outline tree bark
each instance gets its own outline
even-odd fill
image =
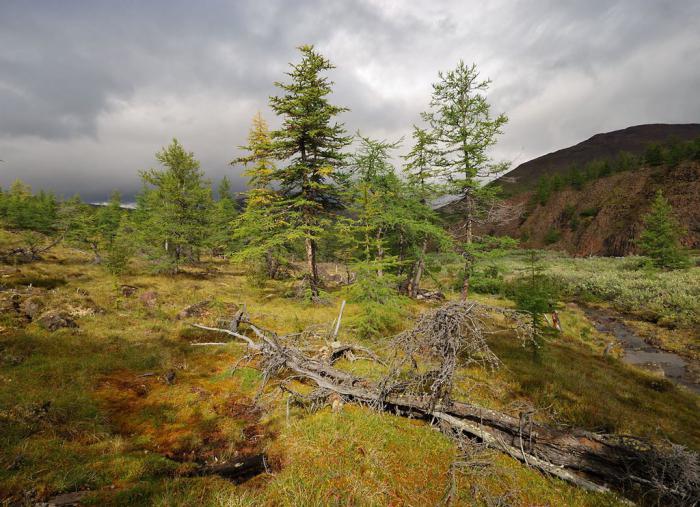
[[[420,289],[420,283],[421,279],[425,266],[425,255],[427,248],[427,239],[425,239],[422,244],[421,251],[419,258],[416,262],[412,271],[411,275],[411,279],[408,286],[408,293],[409,297],[415,298],[418,294]]]
[[[242,482],[267,471],[267,457],[263,454],[257,454],[237,461],[212,465],[204,465],[195,470],[191,475],[201,476],[212,475],[218,475],[238,483]]]
[[[379,262],[377,270],[377,275],[379,278],[383,277],[383,271],[381,263],[384,257],[384,252],[382,242],[382,234],[383,232],[381,226],[377,232],[376,236],[377,258]]]
[[[319,285],[316,255],[316,245],[313,239],[307,237],[305,240],[305,244],[307,260],[307,264],[309,283],[312,297],[315,298],[319,296]]]

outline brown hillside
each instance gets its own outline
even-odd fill
[[[647,145],[651,143],[665,143],[672,140],[686,141],[700,137],[700,124],[648,124],[629,127],[621,130],[597,134],[586,140],[573,146],[553,152],[523,163],[497,180],[505,192],[510,195],[533,188],[539,178],[544,174],[551,175],[565,172],[573,165],[583,166],[589,162],[599,159],[611,159],[615,157],[622,151],[626,151],[636,155],[643,153]]]
[[[553,193],[545,205],[533,204],[531,198],[532,192],[521,193],[511,198],[509,203],[520,206],[522,213],[507,223],[489,227],[481,232],[500,235],[505,234],[521,238],[523,246],[539,248],[556,248],[580,256],[594,255],[621,256],[635,253],[635,239],[640,235],[642,218],[649,208],[652,199],[657,189],[661,189],[673,207],[677,217],[687,231],[683,244],[694,249],[700,248],[700,162],[684,162],[675,168],[662,167],[648,168],[619,173],[587,183],[581,190],[569,188]]]

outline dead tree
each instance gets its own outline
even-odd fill
[[[298,335],[282,336],[253,324],[249,318],[238,323],[246,326],[252,337],[242,331],[194,325],[199,328],[224,333],[246,343],[252,354],[259,356],[264,383],[276,378],[282,388],[304,403],[320,406],[332,399],[355,403],[437,424],[441,430],[453,437],[473,440],[504,453],[528,466],[591,491],[607,491],[611,487],[631,496],[653,498],[665,505],[692,505],[700,501],[700,465],[698,454],[676,445],[655,445],[640,438],[600,434],[578,429],[562,429],[536,422],[530,417],[523,418],[452,399],[451,392],[458,361],[479,363],[489,368],[496,368],[499,362],[486,343],[485,334],[498,331],[495,321],[507,319],[525,340],[529,332],[527,321],[514,312],[468,301],[450,303],[422,317],[415,328],[396,337],[393,342],[394,356],[383,379],[377,382],[355,376],[333,366],[329,355],[312,355],[298,345]],[[316,388],[309,396],[294,392],[288,385],[288,379],[309,381]]]

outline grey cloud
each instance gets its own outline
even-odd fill
[[[352,109],[342,117],[349,131],[395,139],[407,135],[429,101],[430,85],[440,71],[454,66],[459,58],[478,63],[483,75],[493,79],[490,98],[496,110],[508,112],[511,121],[493,155],[519,162],[578,141],[597,132],[645,122],[691,122],[700,119],[699,77],[700,39],[696,33],[700,18],[700,4],[692,0],[560,1],[439,2],[331,1],[200,2],[25,1],[7,0],[0,4],[0,159],[0,186],[17,177],[67,195],[79,190],[85,198],[103,199],[114,186],[131,195],[139,188],[137,171],[154,165],[153,154],[175,136],[198,155],[208,175],[215,180],[227,173],[241,190],[245,186],[239,170],[227,164],[244,140],[251,116],[260,109],[274,125],[266,103],[301,43],[313,43],[336,64],[334,102]]]

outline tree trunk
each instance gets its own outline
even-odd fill
[[[270,250],[265,253],[267,273],[269,279],[273,280],[276,278],[279,268],[279,263]]]
[[[306,355],[303,351],[293,346],[282,345],[273,332],[264,332],[248,321],[247,323],[260,341],[256,342],[247,336],[225,329],[215,328],[194,324],[197,328],[222,332],[243,340],[250,349],[274,360],[276,375],[282,374],[278,366],[283,365],[296,379],[303,378],[314,383],[317,387],[341,396],[344,400],[374,407],[401,416],[441,422],[440,429],[450,435],[460,434],[480,441],[534,468],[592,491],[605,491],[611,485],[636,495],[647,493],[669,501],[663,505],[693,505],[698,496],[692,484],[683,484],[677,475],[681,473],[669,474],[665,469],[672,465],[691,466],[677,462],[675,456],[632,436],[602,435],[575,428],[562,429],[533,421],[532,413],[522,412],[517,417],[473,404],[451,401],[434,402],[423,397],[399,392],[386,392],[384,388],[368,379],[361,378],[334,367],[327,361]],[[690,455],[685,458],[688,464],[697,457]]]
[[[411,279],[408,286],[408,293],[409,297],[415,298],[418,294],[420,289],[420,282],[425,266],[425,259],[424,259],[427,248],[427,239],[425,239],[422,244],[421,251],[419,258],[416,262],[411,274]]]
[[[473,200],[470,189],[465,195],[464,201],[466,206],[465,215],[465,241],[467,244],[471,244],[473,240]]]
[[[471,261],[466,259],[465,263],[464,274],[464,278],[462,286],[461,295],[461,300],[466,301],[469,295],[470,284],[471,268]]]
[[[376,234],[376,242],[377,254],[376,258],[378,262],[377,275],[379,278],[383,277],[383,271],[381,263],[383,259],[384,255],[384,251],[382,243],[382,235],[383,231],[380,226]]]
[[[93,253],[94,257],[93,260],[93,264],[100,264],[102,263],[102,259],[100,254],[96,243],[92,243],[91,246]]]
[[[313,239],[307,237],[305,240],[305,244],[307,260],[308,275],[311,293],[312,297],[316,298],[319,294],[318,272],[316,258],[316,245]]]

